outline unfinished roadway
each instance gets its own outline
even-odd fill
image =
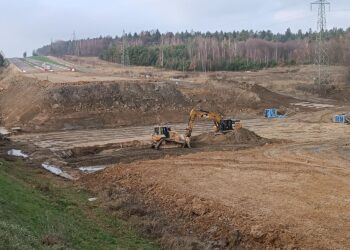
[[[307,92],[309,67],[281,68],[257,72],[219,73],[210,75],[196,73],[181,77],[179,72],[161,72],[157,69],[141,68],[126,71],[95,59],[83,58],[83,66],[90,73],[56,73],[55,78],[56,83],[35,83],[32,94],[39,90],[46,94],[54,87],[53,95],[63,102],[57,103],[33,101],[38,106],[32,116],[18,114],[27,106],[27,102],[13,110],[14,101],[4,112],[4,120],[11,125],[22,122],[31,126],[35,132],[18,134],[11,137],[14,144],[20,146],[30,154],[32,166],[39,166],[45,160],[55,159],[71,175],[79,178],[75,184],[92,192],[98,199],[96,204],[104,207],[117,216],[125,218],[130,224],[148,236],[158,239],[163,245],[173,249],[350,249],[350,126],[332,123],[332,116],[338,113],[349,111],[347,96],[337,90],[331,93],[332,100]],[[242,116],[243,127],[262,137],[261,143],[251,143],[211,145],[189,149],[170,149],[159,151],[150,149],[150,136],[153,130],[151,123],[156,124],[162,119],[175,119],[168,124],[181,133],[185,130],[188,110],[198,103]],[[80,76],[94,80],[109,78],[122,79],[133,78],[144,83],[134,82],[119,84],[122,97],[129,93],[138,93],[127,100],[110,98],[116,107],[114,111],[104,102],[106,95],[92,101],[98,105],[92,110],[84,109],[84,99],[64,105],[64,100],[88,93],[100,93],[100,88],[87,88],[80,92],[76,90],[92,84],[84,82],[74,83],[74,89],[69,83]],[[42,132],[46,125],[59,123],[64,117],[71,125],[88,118],[91,126],[91,116],[98,121],[105,119],[108,128],[97,128],[96,122],[92,128],[65,130]],[[289,115],[283,119],[264,119],[261,111],[271,105],[283,108]],[[78,167],[108,165],[107,169],[91,174],[80,173]],[[212,124],[207,122],[198,122],[194,128],[195,136],[211,130]],[[171,102],[164,106],[158,105],[161,100],[168,100],[168,92],[175,93]],[[33,73],[30,77],[44,78],[52,73]],[[8,93],[14,94],[24,88],[24,84]],[[152,94],[157,95],[156,102],[147,97]],[[135,104],[138,99],[142,100],[140,108]],[[159,86],[175,86],[162,90]],[[23,78],[18,77],[11,84],[16,83]],[[70,63],[80,59],[70,58]],[[150,108],[143,109],[145,102]],[[124,126],[118,123],[123,118]],[[74,90],[68,93],[68,86]],[[49,117],[52,123],[45,123]],[[170,113],[177,116],[166,116]]]

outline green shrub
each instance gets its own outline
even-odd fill
[[[5,59],[1,53],[0,54],[0,67],[5,66]]]

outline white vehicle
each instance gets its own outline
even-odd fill
[[[49,65],[45,63],[44,64],[43,62],[42,67],[45,71],[51,71],[52,69],[53,68]]]

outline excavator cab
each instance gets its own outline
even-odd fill
[[[242,128],[242,126],[240,120],[226,119],[222,119],[218,125],[218,128],[219,132],[226,132],[234,129],[238,129]]]
[[[159,136],[165,135],[164,136],[166,137],[164,138],[168,138],[170,137],[170,133],[171,129],[170,127],[162,126],[158,126],[154,128],[154,135]]]
[[[222,119],[220,122],[219,126],[219,130],[222,131],[226,131],[233,130],[233,120],[229,119]]]

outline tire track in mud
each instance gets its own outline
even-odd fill
[[[15,141],[22,142],[28,142],[42,148],[48,148],[54,151],[58,151],[68,149],[75,147],[82,147],[104,145],[111,143],[118,143],[134,141],[150,141],[153,130],[153,126],[141,126],[137,127],[131,127],[110,129],[90,130],[78,130],[42,133],[28,134],[16,135],[11,138]],[[193,136],[206,132],[211,131],[213,126],[212,123],[199,123],[195,125]],[[171,127],[176,131],[183,134],[185,133],[186,124],[173,124]]]

